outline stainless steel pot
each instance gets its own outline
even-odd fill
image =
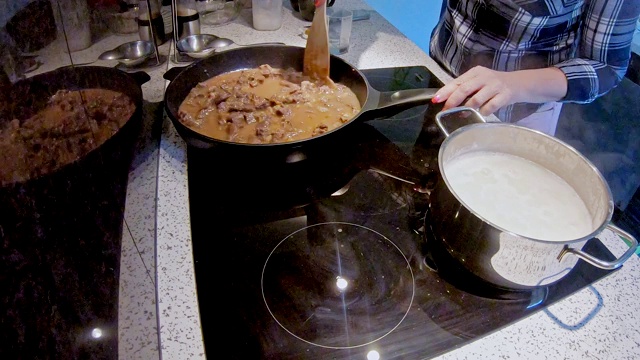
[[[531,289],[548,285],[561,279],[574,267],[579,258],[598,268],[613,269],[620,267],[636,250],[638,243],[634,237],[610,223],[613,213],[614,205],[608,184],[594,165],[577,151],[560,140],[537,131],[507,123],[487,123],[476,110],[469,108],[455,108],[438,113],[436,117],[437,124],[446,137],[439,150],[438,160],[441,177],[431,194],[430,217],[432,230],[438,242],[460,265],[487,282],[506,289]],[[591,214],[594,227],[590,234],[581,238],[563,242],[527,238],[491,223],[463,202],[452,188],[443,169],[445,165],[455,157],[467,153],[479,150],[511,154],[533,161],[558,175],[574,188],[586,205]],[[605,228],[631,241],[631,246],[623,255],[612,262],[599,259],[580,250],[588,240],[599,235]],[[463,126],[450,134],[442,119],[454,113],[463,114],[466,119],[477,119],[480,123]]]

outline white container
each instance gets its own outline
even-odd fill
[[[252,5],[253,25],[254,29],[262,31],[270,31],[277,30],[282,26],[283,18],[283,0],[252,0]]]

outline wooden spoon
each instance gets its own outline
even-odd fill
[[[329,77],[329,68],[330,58],[328,32],[326,14],[326,0],[315,0],[316,7],[314,17],[308,35],[307,42],[304,54],[303,73],[311,78],[316,79],[323,80],[328,83],[332,83]]]

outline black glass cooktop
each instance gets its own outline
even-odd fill
[[[279,153],[241,153],[232,148],[188,149],[188,168],[193,246],[197,289],[206,353],[213,358],[221,347],[234,353],[234,358],[315,359],[365,359],[372,355],[381,359],[431,358],[479,338],[521,319],[585,287],[609,273],[581,262],[557,284],[527,292],[516,292],[492,288],[454,266],[429,233],[428,212],[428,190],[436,179],[436,155],[442,138],[432,119],[440,107],[429,104],[410,108],[376,119],[363,119],[317,145],[292,150],[300,161],[288,162]],[[363,70],[372,87],[382,91],[421,87],[438,87],[442,84],[423,67]],[[597,239],[587,242],[585,250],[606,259],[614,258]]]

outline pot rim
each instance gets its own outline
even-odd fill
[[[575,148],[563,141],[555,137],[534,129],[524,127],[513,123],[493,122],[485,122],[466,125],[457,129],[444,139],[439,149],[438,156],[438,165],[441,176],[452,195],[471,213],[485,223],[501,231],[515,236],[521,238],[541,243],[550,244],[571,244],[586,241],[600,234],[612,220],[614,209],[614,204],[611,191],[609,185],[600,171],[596,166]],[[448,144],[455,140],[455,138],[466,132],[483,127],[504,127],[516,129],[513,131],[522,131],[531,133],[534,136],[542,136],[566,148],[575,156],[592,170],[603,186],[607,195],[607,200],[608,206],[607,215],[603,222],[594,230],[585,236],[571,240],[561,241],[556,241],[534,238],[521,235],[497,225],[487,219],[474,210],[464,202],[452,188],[451,184],[447,178],[443,168],[443,158],[444,150]]]

